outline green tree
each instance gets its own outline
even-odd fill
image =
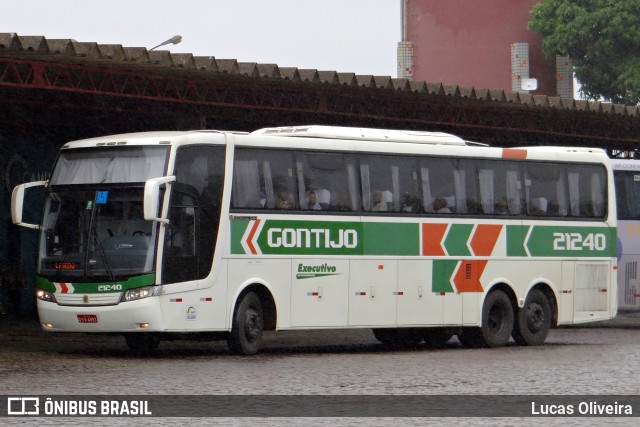
[[[543,36],[543,51],[546,57],[552,58],[556,55],[569,56],[574,64],[576,77],[580,83],[582,94],[589,99],[603,99],[616,103],[635,105],[640,104],[640,0],[543,0],[532,8],[529,29]]]

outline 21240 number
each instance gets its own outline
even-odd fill
[[[581,251],[586,249],[591,250],[596,250],[601,251],[606,249],[606,236],[602,233],[590,233],[585,236],[579,233],[553,233],[554,240],[553,241],[553,249],[557,251],[563,251],[567,250],[576,251]]]

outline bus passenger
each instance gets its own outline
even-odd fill
[[[317,199],[317,195],[316,195],[315,191],[310,191],[308,197],[307,205],[307,209],[314,210],[321,210],[322,208],[320,204]]]
[[[448,207],[448,205],[446,199],[442,197],[441,197],[434,199],[433,206],[433,211],[436,213],[451,213],[451,211]]]
[[[401,208],[402,212],[412,213],[413,212],[417,212],[417,207],[419,206],[419,202],[418,198],[408,193],[405,193],[403,197],[403,201],[402,206]]]
[[[495,205],[495,213],[501,215],[507,215],[509,214],[509,210],[507,202],[505,198],[501,198]]]
[[[388,206],[387,205],[386,201],[383,200],[383,194],[381,190],[374,190],[373,197],[373,203],[372,211],[387,211]]]
[[[292,209],[293,205],[293,203],[291,199],[291,195],[287,192],[281,192],[277,194],[276,204],[276,208],[279,209]]]
[[[529,212],[532,215],[537,216],[541,216],[546,215],[548,202],[545,197],[539,197],[532,200]]]

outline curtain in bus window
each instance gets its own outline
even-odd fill
[[[423,202],[423,206],[424,212],[429,213],[433,213],[433,202],[432,195],[430,187],[429,174],[429,169],[422,166],[421,170],[422,192]]]
[[[592,201],[593,213],[595,217],[603,217],[605,212],[604,199],[604,195],[606,191],[604,184],[604,180],[601,173],[596,172],[591,174],[591,195]]]
[[[518,215],[522,212],[521,193],[520,195],[521,188],[521,184],[518,177],[519,176],[518,171],[514,170],[507,170],[506,173],[506,182],[507,202],[510,214],[514,215]]]
[[[348,184],[351,201],[351,207],[353,211],[360,211],[359,200],[358,187],[357,178],[356,167],[354,163],[348,163],[347,166]]]
[[[142,157],[121,157],[119,158],[115,158],[109,163],[106,171],[105,182],[144,182],[149,177],[154,164],[153,159],[150,159]],[[160,170],[153,176],[162,176],[162,171]]]
[[[400,185],[399,166],[391,166],[392,178],[392,204],[393,210],[397,212],[400,211]]]
[[[258,160],[236,160],[234,170],[234,182],[232,195],[233,201],[233,206],[237,208],[260,208],[259,185],[258,164]]]
[[[557,187],[557,197],[558,209],[556,214],[560,216],[567,216],[568,212],[568,206],[566,188],[567,188],[566,183],[566,177],[564,173],[561,173],[558,180],[556,185]]]
[[[363,208],[366,211],[372,211],[371,193],[370,174],[369,165],[365,164],[361,164],[360,166],[361,184],[362,188]]]
[[[467,213],[466,189],[465,170],[453,170],[454,181],[455,195],[455,212],[460,214]]]
[[[56,165],[57,176],[53,176],[52,183],[59,184],[101,183],[105,182],[106,171],[110,162],[110,158],[70,158],[61,157],[57,166]]]
[[[580,174],[576,172],[568,172],[569,196],[569,202],[571,215],[576,217],[581,216],[580,207],[580,193],[579,180]]]
[[[306,192],[306,187],[304,179],[304,166],[303,162],[298,161],[296,164],[296,170],[298,189],[298,196],[301,206],[308,206],[308,198]]]
[[[265,187],[265,193],[263,198],[260,194],[260,203],[262,206],[264,198],[265,200],[264,202],[267,208],[272,209],[275,207],[275,198],[273,185],[273,181],[271,171],[271,166],[269,161],[263,161],[263,172]]]
[[[480,169],[479,172],[480,196],[481,200],[481,205],[484,213],[490,215],[494,213],[495,208],[494,185],[494,171],[491,169]]]

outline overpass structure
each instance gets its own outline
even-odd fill
[[[468,140],[508,147],[528,145],[567,145],[605,148],[612,156],[637,157],[640,144],[640,110],[636,107],[479,88],[343,72],[279,67],[275,64],[261,64],[135,47],[4,33],[0,33],[0,242],[0,273],[4,272],[5,282],[20,287],[24,274],[28,277],[34,269],[29,266],[36,243],[33,233],[17,230],[11,223],[9,216],[10,191],[17,183],[46,177],[60,146],[68,140],[114,133],[153,130],[217,129],[249,131],[268,126],[316,124],[450,132]],[[25,264],[26,268],[16,271],[15,266]]]

